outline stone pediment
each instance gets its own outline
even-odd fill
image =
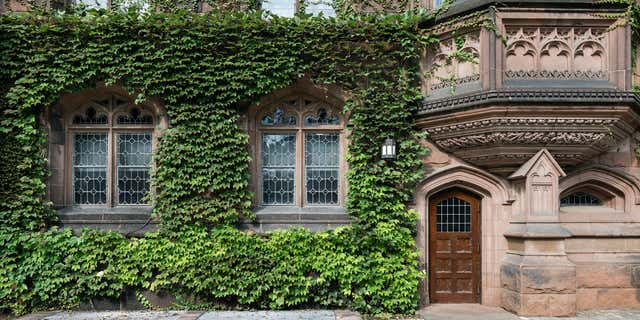
[[[592,158],[616,145],[631,134],[638,121],[638,116],[632,108],[622,104],[607,106],[486,106],[480,109],[453,112],[441,115],[433,115],[419,120],[419,125],[427,130],[430,139],[440,148],[474,165],[488,169],[494,173],[509,175],[543,148],[548,150],[560,165],[576,165]]]
[[[541,176],[553,175],[556,177],[562,177],[566,176],[565,172],[555,160],[548,150],[542,149],[513,173],[508,179],[518,179],[525,178],[530,175]]]

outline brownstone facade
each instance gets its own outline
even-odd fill
[[[638,144],[638,97],[631,92],[632,80],[630,30],[626,28],[607,30],[616,21],[598,17],[594,12],[605,9],[575,0],[566,5],[513,3],[496,11],[486,10],[486,17],[494,21],[500,36],[481,28],[461,31],[455,26],[464,24],[464,7],[469,9],[470,2],[460,1],[458,11],[453,7],[452,17],[463,17],[461,21],[443,22],[433,27],[445,40],[427,50],[424,69],[435,70],[423,87],[429,95],[418,115],[418,125],[429,133],[427,144],[433,152],[424,160],[428,173],[416,190],[415,207],[420,214],[417,243],[422,253],[421,261],[428,276],[423,288],[424,303],[444,301],[432,293],[464,294],[472,290],[480,290],[479,298],[469,301],[504,308],[521,315],[571,315],[580,310],[599,308],[640,308],[640,287],[637,282],[640,273],[640,210],[637,194],[640,178],[635,150]],[[473,218],[473,201],[465,201],[462,196],[444,201],[439,195],[448,190],[455,190],[479,200],[480,231],[473,230],[475,224],[464,225],[467,216]],[[447,53],[457,49],[471,53],[479,64],[446,62]],[[479,271],[479,289],[462,276],[451,280],[443,275]],[[469,252],[479,250],[481,271],[470,268]],[[459,235],[455,241],[434,241],[430,232]],[[472,235],[479,248],[469,244],[466,234]],[[456,75],[454,89],[450,81],[441,81],[452,75]],[[455,38],[464,40],[462,48],[455,48]],[[441,216],[434,226],[433,214]],[[475,1],[477,9],[483,1]]]
[[[419,214],[417,242],[421,265],[427,276],[421,286],[422,303],[470,302],[501,307],[521,315],[569,316],[581,310],[600,308],[640,308],[640,169],[636,153],[640,140],[640,98],[630,90],[640,68],[632,66],[630,28],[607,29],[617,21],[596,15],[600,12],[616,12],[619,8],[593,5],[592,1],[500,1],[499,10],[493,10],[494,1],[459,0],[437,21],[427,26],[441,36],[442,41],[424,50],[423,69],[432,75],[423,79],[422,87],[427,97],[416,115],[417,126],[428,133],[426,144],[432,152],[424,158],[426,173],[423,181],[416,187],[413,207]],[[304,79],[263,99],[259,105],[245,106],[241,123],[250,135],[252,187],[256,193],[257,222],[247,221],[243,226],[262,232],[296,224],[318,231],[350,223],[344,209],[346,189],[347,115],[338,114],[347,96],[338,87],[319,87]],[[66,95],[41,117],[49,132],[49,162],[52,173],[47,190],[67,226],[113,229],[135,234],[154,229],[154,221],[149,220],[150,207],[143,205],[118,208],[114,188],[104,190],[105,207],[74,206],[72,141],[75,134],[96,131],[93,123],[74,123],[74,116],[87,116],[86,106],[94,106],[98,116],[115,117],[134,106],[131,97],[120,88],[108,87]],[[290,166],[302,177],[308,132],[320,135],[339,157],[323,167],[337,181],[317,199],[309,196],[308,188],[300,180],[275,198],[264,190],[263,136],[290,140]],[[137,108],[153,117],[148,130],[153,148],[158,137],[170,123],[161,101],[151,101]],[[494,23],[497,33],[485,27],[462,27],[473,11]],[[119,132],[144,132],[144,127],[112,127],[100,129],[108,139],[117,139]],[[467,51],[476,61],[448,61],[448,55],[455,50]],[[27,10],[22,5],[6,0],[8,8],[15,11]],[[117,170],[117,164],[105,163],[105,176]],[[314,123],[313,129],[305,127],[306,120]]]

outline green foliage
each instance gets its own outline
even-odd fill
[[[414,238],[416,213],[406,209],[411,187],[421,176],[421,156],[427,151],[418,143],[412,117],[420,101],[418,61],[422,47],[437,40],[417,26],[426,17],[415,14],[347,16],[337,20],[300,16],[293,19],[274,17],[263,19],[261,12],[194,15],[186,12],[142,14],[135,12],[86,11],[83,15],[7,15],[0,18],[0,54],[1,112],[0,216],[6,224],[0,235],[0,262],[7,266],[0,271],[0,307],[19,314],[33,310],[73,306],[92,297],[119,297],[126,290],[168,290],[181,297],[184,305],[194,307],[192,301],[206,301],[205,307],[220,306],[246,308],[348,307],[371,314],[412,313],[418,305],[418,283],[423,275],[419,272]],[[56,103],[60,94],[95,87],[98,82],[121,85],[142,101],[151,96],[164,101],[172,124],[159,139],[154,158],[157,169],[152,174],[154,213],[160,217],[162,231],[137,239],[126,239],[118,234],[90,231],[74,237],[68,230],[46,229],[56,216],[44,199],[46,172],[45,136],[36,118],[45,108]],[[350,113],[348,211],[354,221],[353,226],[319,234],[303,230],[277,231],[264,237],[239,231],[232,226],[242,218],[251,218],[248,164],[247,135],[238,125],[240,109],[279,88],[286,87],[304,75],[319,83],[339,84],[351,97],[344,108]],[[387,136],[398,141],[399,155],[397,161],[381,161],[378,147]]]
[[[199,228],[186,228],[172,239],[161,233],[147,234],[144,238],[128,240],[118,233],[86,230],[79,236],[73,236],[69,230],[61,231],[54,229],[46,232],[24,233],[17,229],[0,229],[0,257],[5,264],[0,273],[0,309],[10,309],[19,314],[31,310],[75,306],[82,300],[94,297],[118,298],[125,288],[135,287],[141,290],[167,291],[220,306],[271,309],[323,306],[328,307],[350,307],[375,313],[388,312],[409,312],[415,308],[416,275],[412,265],[403,265],[407,258],[380,250],[362,253],[356,243],[354,230],[347,227],[328,232],[316,233],[301,229],[276,231],[260,237],[228,226],[221,226],[210,230]],[[149,303],[139,292],[135,295],[144,303]],[[414,258],[415,250],[407,253]]]
[[[181,105],[172,109],[172,120],[174,127],[169,129],[160,137],[159,146],[155,160],[157,168],[154,177],[155,195],[155,210],[161,213],[164,227],[168,229],[176,229],[184,225],[214,225],[222,223],[236,223],[240,214],[251,218],[253,214],[249,208],[251,201],[251,195],[248,191],[249,172],[248,167],[250,159],[246,149],[249,137],[237,127],[238,116],[235,110],[196,105]]]

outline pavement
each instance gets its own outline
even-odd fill
[[[361,316],[357,313],[345,310],[300,310],[298,311],[105,311],[97,312],[75,311],[58,311],[35,313],[18,318],[18,320],[233,320],[237,319],[248,320],[362,320]],[[574,317],[521,317],[508,312],[502,309],[474,304],[435,304],[420,310],[415,317],[402,318],[402,319],[431,320],[640,320],[640,310],[598,310],[581,312]]]
[[[58,311],[35,313],[18,318],[17,320],[234,320],[238,319],[249,320],[361,320],[361,316],[357,313],[346,310],[301,310],[299,311],[101,311],[97,312],[77,311]]]

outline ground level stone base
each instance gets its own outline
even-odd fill
[[[532,265],[515,264],[506,262],[501,266],[502,300],[502,307],[519,315],[526,316],[571,316],[576,314],[576,273],[575,266],[569,264],[552,266],[542,264]],[[519,257],[511,260],[520,262]]]

